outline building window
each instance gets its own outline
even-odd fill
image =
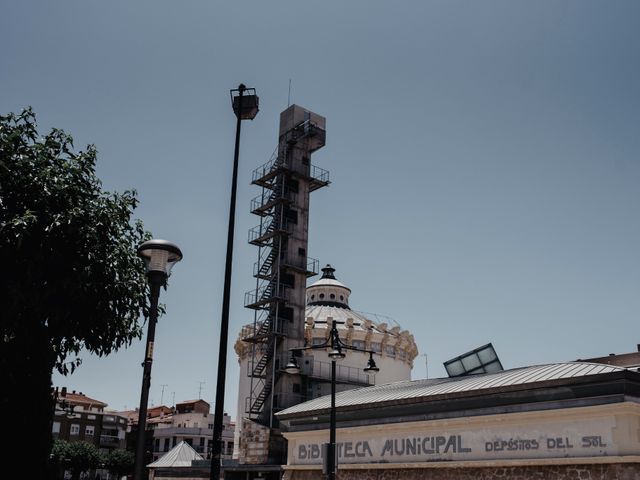
[[[94,420],[96,419],[96,415],[87,415],[87,419],[90,420]]]
[[[70,435],[79,435],[80,427],[80,425],[78,424],[72,424],[70,428]]]
[[[227,455],[232,455],[233,453],[233,446],[234,446],[233,442],[228,442],[227,445]]]
[[[85,437],[92,437],[94,434],[94,426],[86,426],[85,429]]]
[[[211,430],[213,429],[214,425],[212,424],[208,424],[208,427],[207,428]]]
[[[365,349],[365,342],[361,340],[353,340],[352,342],[352,346],[356,348],[363,349]]]
[[[314,337],[312,340],[312,344],[315,345],[319,345],[324,343],[325,341],[325,339],[321,337]]]
[[[52,431],[52,433],[59,433],[60,431],[60,422],[53,422]]]
[[[371,345],[371,350],[375,352],[381,352],[381,344],[376,342],[372,342]]]
[[[165,452],[169,451],[169,438],[165,438],[164,441],[164,446],[163,451]]]
[[[387,356],[396,358],[395,357],[395,350],[394,346],[386,346],[385,348],[385,352]]]

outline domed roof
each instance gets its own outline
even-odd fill
[[[331,328],[333,321],[337,322],[337,328],[349,344],[353,341],[362,342],[367,349],[378,349],[385,356],[391,356],[397,360],[411,365],[418,352],[417,346],[413,336],[409,331],[401,329],[395,320],[388,317],[351,310],[349,306],[349,297],[352,290],[336,279],[334,274],[335,270],[331,265],[327,264],[322,270],[323,274],[320,279],[307,287],[306,296],[307,303],[305,311],[305,340],[310,346],[316,340],[327,337],[327,333]],[[235,347],[236,352],[241,359],[250,354],[251,350],[248,343],[242,339],[252,336],[255,329],[255,325],[245,325],[239,335]]]
[[[328,264],[322,269],[323,275],[319,280],[307,287],[307,306],[322,305],[349,309],[348,298],[352,290],[337,280],[334,274],[335,269]]]

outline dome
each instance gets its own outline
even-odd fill
[[[328,264],[322,269],[323,275],[319,280],[307,287],[307,306],[331,306],[349,309],[349,304],[348,302],[351,289],[347,287],[336,279],[334,274],[335,269]]]
[[[403,330],[394,320],[380,316],[352,310],[349,305],[351,289],[336,279],[334,268],[328,264],[322,270],[323,274],[321,278],[309,286],[306,293],[307,305],[305,311],[305,341],[307,345],[322,344],[328,337],[334,319],[341,337],[347,344],[362,349],[373,350],[382,356],[381,361],[394,366],[378,374],[379,378],[390,381],[404,380],[410,377],[410,371],[418,352],[414,337],[409,331]],[[254,325],[246,325],[242,330],[234,346],[240,362],[250,354],[252,348],[241,339],[252,335]],[[373,316],[374,320],[368,317]]]

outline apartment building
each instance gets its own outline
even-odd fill
[[[170,414],[159,415],[148,420],[147,424],[153,432],[153,461],[157,460],[182,441],[190,445],[197,452],[205,458],[210,458],[212,444],[214,416],[210,411],[210,404],[202,399],[186,401],[176,404],[174,411]],[[231,417],[225,413],[223,419],[222,447],[223,458],[231,458],[233,452],[235,423],[231,421]]]
[[[119,413],[105,410],[108,405],[104,402],[89,397],[83,393],[74,391],[68,392],[64,386],[60,390],[57,386],[53,393],[56,399],[55,410],[52,428],[53,438],[69,441],[86,441],[95,445],[101,452],[106,453],[116,448],[124,449],[126,445],[127,418]]]

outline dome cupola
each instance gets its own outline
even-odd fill
[[[332,306],[342,308],[349,309],[349,305],[348,301],[351,290],[343,284],[337,280],[334,274],[335,269],[328,264],[322,269],[323,274],[320,279],[308,287],[306,292],[307,296],[307,306],[317,305]]]

